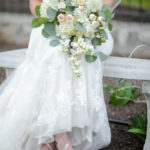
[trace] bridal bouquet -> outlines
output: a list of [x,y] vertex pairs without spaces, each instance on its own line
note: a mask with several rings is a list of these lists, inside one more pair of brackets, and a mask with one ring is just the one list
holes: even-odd
[[100,52],[95,52],[94,50],[96,45],[100,45],[108,40],[107,34],[104,29],[107,27],[110,30],[112,30],[112,26],[110,22],[113,17],[113,14],[110,7],[107,5],[102,5],[101,0],[44,0],[39,7],[38,5],[35,9],[37,17],[32,20],[32,27],[38,27],[44,24],[42,31],[42,35],[46,38],[53,36],[58,37],[54,40],[51,40],[50,43],[51,46],[56,46],[60,44],[62,45],[61,51],[69,55],[69,60],[71,64],[71,67],[76,76],[79,77],[82,75],[79,69],[81,58],[82,55],[84,55],[87,62],[95,62],[98,56],[102,61],[108,57],[104,53]]

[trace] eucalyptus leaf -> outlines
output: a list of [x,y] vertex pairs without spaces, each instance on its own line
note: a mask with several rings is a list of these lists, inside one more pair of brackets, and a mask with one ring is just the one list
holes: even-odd
[[105,30],[101,29],[100,31],[100,35],[106,39],[108,39],[107,32],[106,34]]
[[49,22],[44,25],[44,29],[49,36],[57,35],[56,34],[55,25],[56,24]]
[[101,43],[102,43],[100,38],[95,37],[92,39],[92,43],[95,47],[97,45],[101,45]]
[[55,19],[57,13],[56,10],[55,10],[50,7],[47,9],[47,16],[51,19]]
[[97,56],[91,55],[87,55],[86,53],[85,57],[86,61],[90,63],[93,62],[95,62],[97,58]]
[[88,31],[86,29],[81,23],[77,22],[76,25],[77,30],[82,31],[80,32],[86,33]]
[[69,13],[73,13],[73,12],[75,8],[74,6],[68,6],[69,12]]
[[39,22],[40,18],[33,18],[32,23],[32,27],[36,28],[40,26],[42,24]]
[[96,56],[100,56],[99,57],[101,61],[105,61],[108,57],[107,55],[101,52],[97,52],[93,54]]
[[37,5],[35,9],[35,11],[36,15],[40,17],[40,5]]
[[70,4],[72,0],[66,0],[66,5],[69,5]]
[[55,47],[56,46],[60,44],[60,41],[58,40],[52,40],[50,43],[50,45]]
[[49,35],[43,28],[42,31],[42,35],[46,38],[50,37],[49,36]]

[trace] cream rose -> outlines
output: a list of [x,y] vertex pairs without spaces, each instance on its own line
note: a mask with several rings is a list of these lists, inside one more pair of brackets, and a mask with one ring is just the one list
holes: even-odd
[[72,22],[73,21],[73,17],[70,13],[69,16],[68,14],[66,18],[68,22]]
[[59,22],[61,23],[65,23],[66,19],[64,15],[63,14],[59,14],[58,17],[57,17]]
[[96,20],[96,16],[94,14],[90,14],[89,18],[91,18],[89,19],[93,21]]
[[83,33],[79,31],[77,31],[76,36],[81,37],[83,36]]
[[61,9],[66,8],[66,4],[64,2],[60,2],[59,4],[58,2],[58,8]]
[[105,19],[101,16],[99,16],[98,19],[99,22],[101,22]]
[[81,11],[85,11],[86,9],[87,8],[83,6],[79,6],[79,8]]
[[92,24],[95,28],[99,25],[99,22],[97,21],[93,21]]
[[83,5],[84,4],[84,0],[77,0],[77,2],[79,5]]

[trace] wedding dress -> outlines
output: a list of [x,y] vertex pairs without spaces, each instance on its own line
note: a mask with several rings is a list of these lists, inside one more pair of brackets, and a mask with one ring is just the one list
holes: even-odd
[[[69,138],[74,150],[97,150],[106,146],[110,143],[111,137],[106,108],[103,93],[102,81],[103,73],[103,63],[98,59],[92,63],[87,63],[83,55],[81,58],[81,62],[80,69],[82,73],[81,77],[77,78],[72,71],[70,65],[68,57],[69,56],[61,52],[61,45],[54,47],[50,46],[49,41],[54,37],[44,38],[41,34],[42,26],[32,29],[29,43],[24,60],[13,72],[8,78],[4,80],[0,87],[0,150],[40,150],[41,144],[54,141],[54,134],[66,132]],[[106,43],[96,47],[95,51],[103,51],[105,54],[110,55],[112,51],[113,44],[113,40],[110,33],[106,30],[108,34],[108,39]]]

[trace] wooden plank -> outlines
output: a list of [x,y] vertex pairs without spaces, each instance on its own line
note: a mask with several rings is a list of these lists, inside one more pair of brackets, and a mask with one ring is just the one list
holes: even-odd
[[[103,62],[104,68],[104,73],[103,71],[104,76],[108,77],[121,78],[129,79],[142,80],[150,80],[150,60],[131,58],[118,57],[110,56],[107,60]],[[23,60],[27,49],[22,49],[18,50],[13,50],[5,52],[0,52],[0,65],[1,67],[12,68],[16,68]]]
[[127,58],[123,57],[116,57],[110,56],[104,63],[104,76],[110,77],[121,78],[129,79],[142,80],[150,80],[150,60],[146,59]]

